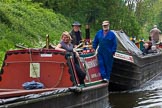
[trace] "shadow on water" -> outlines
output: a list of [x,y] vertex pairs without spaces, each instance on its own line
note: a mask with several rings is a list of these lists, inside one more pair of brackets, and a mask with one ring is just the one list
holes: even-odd
[[151,81],[148,82],[141,87],[137,89],[128,91],[116,92],[110,92],[109,98],[110,108],[162,108],[162,74],[160,74],[160,75],[156,77],[156,78]]

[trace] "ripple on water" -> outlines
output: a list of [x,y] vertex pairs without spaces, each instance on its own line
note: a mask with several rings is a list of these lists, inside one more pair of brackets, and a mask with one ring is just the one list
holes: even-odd
[[151,81],[148,82],[139,88],[134,90],[115,93],[110,94],[110,103],[113,107],[111,108],[162,108],[162,74],[161,74]]
[[139,97],[137,100],[137,107],[133,107],[136,108],[162,108],[162,75],[157,76],[154,80],[153,78],[153,80],[148,82],[138,89],[133,92],[141,92],[142,96],[143,97]]

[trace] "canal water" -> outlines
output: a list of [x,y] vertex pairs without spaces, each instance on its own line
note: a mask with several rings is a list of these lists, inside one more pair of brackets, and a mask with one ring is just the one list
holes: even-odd
[[128,91],[116,92],[110,92],[109,98],[109,102],[110,106],[107,108],[162,108],[162,74],[161,74],[155,78],[151,81],[148,82],[141,87],[137,89]]

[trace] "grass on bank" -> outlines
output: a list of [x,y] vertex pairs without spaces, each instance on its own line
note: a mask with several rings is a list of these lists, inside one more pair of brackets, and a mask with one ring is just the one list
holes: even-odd
[[5,52],[10,49],[15,49],[15,44],[21,44],[27,47],[34,48],[38,48],[42,47],[43,44],[44,46],[46,34],[49,34],[50,38],[50,42],[53,44],[57,44],[60,39],[61,33],[66,30],[70,32],[72,20],[64,17],[63,15],[55,13],[51,10],[44,9],[39,6],[39,4],[34,4],[30,2],[10,2],[8,3],[0,1],[0,66],[1,66],[4,56]]

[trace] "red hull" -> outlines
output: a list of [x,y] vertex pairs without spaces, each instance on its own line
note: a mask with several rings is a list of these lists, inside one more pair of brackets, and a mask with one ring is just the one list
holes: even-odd
[[[56,89],[63,88],[68,88],[72,86],[74,82],[71,81],[70,76],[74,76],[73,77],[76,83],[76,85],[80,85],[77,83],[78,79],[76,75],[75,70],[74,64],[72,56],[67,57],[66,52],[63,52],[51,49],[25,49],[23,50],[18,50],[8,51],[5,56],[5,57],[1,71],[0,78],[1,76],[0,85],[0,98],[5,98],[24,95],[35,93],[39,93]],[[85,80],[86,84],[91,83],[97,82],[101,80],[101,78],[98,67],[97,58],[96,56],[93,56],[89,57],[82,57],[78,60],[81,60],[80,65],[81,65],[82,69],[86,70],[87,75]],[[32,81],[39,82],[43,84],[45,87],[44,89],[26,90],[25,91],[22,85],[27,82],[31,82]],[[84,64],[85,68],[83,68]]]

